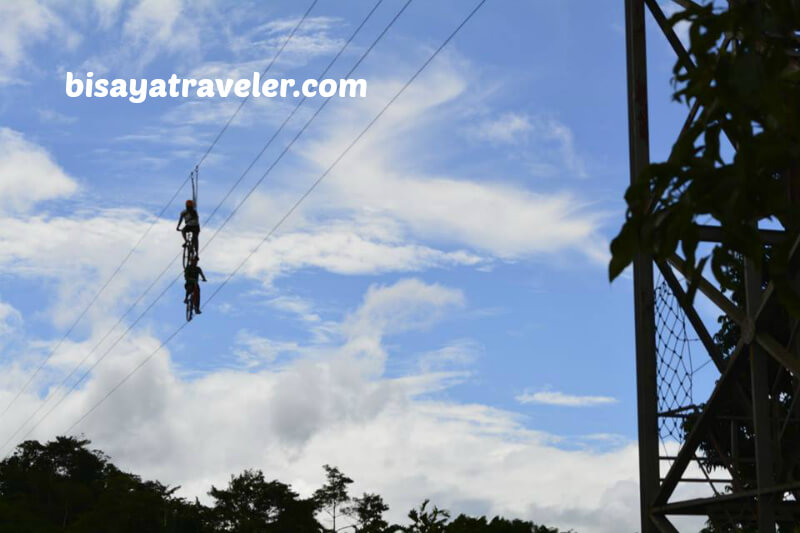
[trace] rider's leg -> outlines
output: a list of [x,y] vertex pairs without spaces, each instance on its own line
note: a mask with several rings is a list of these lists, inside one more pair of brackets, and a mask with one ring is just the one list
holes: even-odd
[[191,287],[190,283],[186,282],[184,286],[185,288],[185,294],[184,303],[188,303],[191,293],[190,294]]
[[200,288],[199,283],[196,283],[195,286],[193,296],[193,300],[195,311],[195,313],[200,314],[202,313],[200,307]]
[[199,252],[199,234],[200,230],[199,226],[193,228],[192,244],[194,248],[196,254],[200,253]]

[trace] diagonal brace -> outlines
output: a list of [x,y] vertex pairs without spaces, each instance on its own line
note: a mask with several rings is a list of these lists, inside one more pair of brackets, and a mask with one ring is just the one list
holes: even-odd
[[666,16],[659,5],[656,0],[644,0],[654,18],[678,57],[683,66],[690,72],[696,68],[687,51],[675,33]]
[[714,413],[724,401],[726,391],[731,384],[735,382],[734,374],[745,345],[741,340],[729,359],[729,363],[715,387],[705,408],[687,437],[683,447],[679,451],[658,491],[654,505],[665,505],[692,459],[708,426],[714,419]]
[[[702,276],[697,276],[698,289],[741,327],[745,343],[754,340],[760,345],[776,360],[796,376],[800,376],[800,360],[784,347],[770,334],[762,331],[756,331],[755,322],[763,309],[768,298],[774,294],[774,286],[770,283],[763,295],[760,306],[754,317],[748,317],[737,305],[732,302],[707,280]],[[683,274],[687,275],[686,263],[674,253],[669,259],[669,263]]]

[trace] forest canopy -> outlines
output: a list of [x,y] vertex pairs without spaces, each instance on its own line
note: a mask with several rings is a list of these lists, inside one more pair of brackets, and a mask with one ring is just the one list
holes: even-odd
[[266,533],[270,532],[297,533],[345,531],[359,533],[407,532],[412,533],[559,533],[559,530],[517,519],[471,517],[462,514],[451,520],[449,512],[431,504],[427,499],[408,513],[409,523],[402,525],[390,524],[383,518],[389,507],[380,495],[371,493],[351,497],[348,488],[354,481],[334,466],[324,465],[326,482],[308,498],[301,497],[291,486],[277,480],[268,480],[261,470],[247,470],[232,476],[225,488],[210,487],[211,504],[207,505],[176,496],[177,487],[170,487],[121,470],[102,451],[90,448],[90,441],[71,437],[59,437],[44,444],[34,441],[27,441],[18,445],[14,453],[0,462],[0,532],[29,533],[61,532],[76,533],[163,533]]

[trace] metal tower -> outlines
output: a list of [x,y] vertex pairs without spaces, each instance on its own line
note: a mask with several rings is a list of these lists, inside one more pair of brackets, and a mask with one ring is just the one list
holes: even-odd
[[[739,327],[739,340],[731,354],[722,354],[675,273],[685,272],[685,262],[677,254],[663,262],[641,252],[633,262],[635,309],[641,533],[678,532],[670,518],[682,515],[713,517],[721,523],[752,523],[759,532],[775,532],[779,522],[800,525],[800,480],[792,478],[790,471],[796,468],[800,449],[788,449],[782,443],[788,430],[795,431],[800,425],[800,348],[798,321],[787,319],[786,336],[772,334],[774,322],[765,327],[766,309],[774,303],[774,286],[762,283],[752,263],[744,261],[744,302],[737,305],[707,279],[699,279],[698,291]],[[625,0],[630,161],[631,180],[650,163],[649,145],[645,33],[646,9],[650,14],[686,68],[693,68],[689,55],[673,31],[656,0]],[[701,345],[704,359],[717,373],[708,385],[711,390],[703,402],[694,402],[691,380],[694,371],[685,351]],[[791,380],[795,400],[788,413],[777,414],[775,384],[778,379]],[[704,242],[721,242],[722,234],[718,227],[702,226],[701,237]],[[761,230],[766,241],[777,242],[790,238],[782,232]],[[685,7],[691,0],[674,0]],[[708,494],[697,496],[701,486]],[[799,241],[793,242],[792,254],[798,247]],[[662,281],[656,285],[656,272]],[[748,445],[739,447],[744,438]],[[743,471],[751,472],[744,480]]]

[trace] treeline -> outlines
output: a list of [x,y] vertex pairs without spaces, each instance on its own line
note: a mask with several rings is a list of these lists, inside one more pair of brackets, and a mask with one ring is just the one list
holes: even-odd
[[449,513],[426,500],[408,513],[410,525],[389,524],[383,517],[389,508],[380,495],[371,493],[351,497],[347,488],[354,481],[334,467],[325,465],[326,481],[310,498],[302,498],[288,485],[276,480],[268,481],[260,470],[247,470],[231,478],[226,488],[211,487],[208,494],[214,502],[210,506],[175,496],[178,487],[171,488],[156,481],[145,481],[136,475],[121,471],[101,451],[88,449],[89,441],[59,436],[55,441],[42,444],[36,441],[27,441],[19,445],[13,454],[0,462],[0,532],[27,533],[223,533],[304,533],[344,531],[350,533],[558,533],[557,529],[515,519],[459,516],[452,520]]

